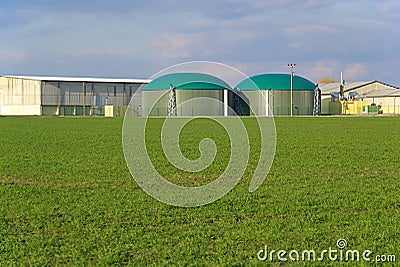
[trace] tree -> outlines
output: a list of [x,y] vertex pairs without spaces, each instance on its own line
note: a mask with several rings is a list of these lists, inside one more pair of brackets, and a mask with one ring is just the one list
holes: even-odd
[[318,84],[329,83],[334,83],[338,82],[338,81],[328,77],[325,77],[321,78],[318,82]]

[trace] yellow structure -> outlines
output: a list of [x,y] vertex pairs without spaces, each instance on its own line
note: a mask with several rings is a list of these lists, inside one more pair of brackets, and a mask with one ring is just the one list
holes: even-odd
[[104,109],[105,117],[124,117],[125,113],[127,109],[127,107],[125,106],[120,106],[106,105]]
[[351,115],[362,114],[363,108],[363,106],[368,106],[370,102],[366,101],[359,100],[355,100],[353,101],[341,101],[329,102],[329,114],[338,115],[344,115],[346,114]]
[[368,106],[370,102],[361,100],[347,101],[347,100],[345,101],[340,101],[341,106],[342,110],[341,109],[341,114],[351,114],[349,115],[356,114],[362,114],[363,106]]

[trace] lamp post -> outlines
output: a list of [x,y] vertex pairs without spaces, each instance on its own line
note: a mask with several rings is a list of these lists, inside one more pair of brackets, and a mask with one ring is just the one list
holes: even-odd
[[290,70],[290,104],[291,106],[290,111],[290,115],[293,116],[293,76],[294,72],[293,70],[296,65],[297,64],[290,63],[292,64],[288,64],[288,66]]

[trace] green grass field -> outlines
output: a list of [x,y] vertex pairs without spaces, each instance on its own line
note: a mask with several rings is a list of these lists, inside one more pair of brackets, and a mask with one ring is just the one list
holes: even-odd
[[[330,117],[326,118],[276,118],[277,144],[275,159],[269,174],[261,187],[253,193],[248,193],[248,185],[257,162],[259,138],[252,119],[243,120],[249,130],[252,155],[242,181],[226,196],[211,204],[195,208],[179,208],[160,203],[143,192],[131,177],[125,163],[121,141],[122,119],[90,118],[0,118],[0,266],[17,265],[47,266],[52,265],[197,265],[202,266],[265,265],[271,261],[260,262],[257,258],[257,252],[267,246],[272,250],[310,250],[321,251],[330,247],[336,248],[336,240],[343,238],[347,240],[347,249],[373,252],[371,258],[378,254],[393,255],[400,261],[400,117]],[[149,127],[149,148],[154,165],[170,180],[183,185],[199,185],[216,178],[227,163],[227,136],[219,125],[206,120],[197,120],[187,126],[182,133],[181,142],[183,153],[190,158],[198,157],[197,142],[211,133],[220,133],[215,141],[218,146],[217,160],[206,170],[196,175],[177,171],[165,162],[159,143],[160,120],[153,120]],[[360,261],[353,264],[377,264]],[[323,263],[332,263],[326,258]]]

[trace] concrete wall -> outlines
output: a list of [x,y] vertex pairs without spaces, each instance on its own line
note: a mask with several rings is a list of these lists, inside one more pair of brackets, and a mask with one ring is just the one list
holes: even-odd
[[41,109],[40,105],[23,105],[13,106],[7,105],[5,106],[1,106],[1,113],[0,115],[5,116],[30,116],[35,115],[40,116],[41,114]]
[[0,77],[0,90],[1,94],[0,107],[0,115],[41,115],[41,82],[36,80],[32,80],[16,78],[4,77]]

